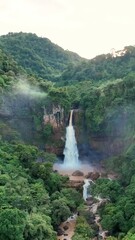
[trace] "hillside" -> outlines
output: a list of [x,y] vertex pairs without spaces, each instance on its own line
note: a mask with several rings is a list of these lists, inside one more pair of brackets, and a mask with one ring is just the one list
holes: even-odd
[[[0,54],[0,139],[10,141],[23,141],[26,143],[33,144],[44,149],[47,141],[51,139],[46,136],[51,133],[54,135],[52,128],[49,123],[47,126],[43,124],[44,108],[47,112],[51,113],[54,104],[57,108],[59,104],[64,108],[65,112],[69,110],[70,106],[69,97],[67,91],[63,88],[55,88],[55,85],[50,81],[49,81],[29,75],[27,73],[24,69],[17,64],[11,56],[5,53],[1,49]],[[64,143],[60,140],[61,141],[54,142],[55,146],[62,144],[62,148]],[[52,138],[51,143],[52,145]]]
[[[107,240],[135,240],[135,214],[133,210],[135,206],[135,86],[135,46],[125,47],[125,54],[114,58],[111,54],[98,56],[86,62],[69,52],[63,50],[46,39],[39,38],[32,34],[18,33],[0,37],[1,48],[0,53],[0,174],[0,239],[5,240],[19,239],[26,240],[39,238],[49,240],[57,240],[56,232],[60,223],[64,221],[75,212],[79,212],[79,228],[78,224],[73,239],[92,239],[97,236],[98,229],[91,229],[90,212],[86,210],[86,205],[82,199],[82,190],[69,189],[67,177],[63,177],[53,170],[53,164],[56,159],[55,150],[60,150],[59,155],[62,155],[64,146],[65,128],[68,120],[70,108],[77,108],[73,115],[73,122],[79,147],[86,147],[84,158],[86,152],[89,162],[98,160],[105,172],[102,177],[96,180],[96,184],[92,185],[90,191],[93,195],[108,199],[108,203],[100,206],[98,213],[100,215],[102,228],[109,231]],[[90,154],[94,150],[106,157],[101,163],[99,158],[93,160]],[[113,180],[107,178],[108,173],[114,174],[117,178]],[[45,43],[50,47],[51,54],[47,55],[47,50]],[[56,83],[45,80],[45,75],[47,79],[58,81]],[[55,120],[55,126],[51,120],[52,114]],[[58,108],[58,112],[53,111]],[[59,54],[60,58],[56,59]]]
[[76,54],[69,51],[66,51],[57,45],[53,43],[48,39],[47,38],[37,37],[36,34],[29,33],[25,33],[19,32],[21,33],[10,33],[6,35],[0,36],[0,48],[1,48],[7,53],[11,55],[17,63],[23,67],[29,74],[34,74],[39,77],[41,77],[48,80],[54,80],[58,78],[61,74],[64,69],[70,64],[76,64],[82,61],[83,59]]
[[10,33],[4,36],[0,36],[0,48],[4,50],[8,54],[10,54],[17,63],[24,68],[27,73],[48,80],[57,82],[60,85],[68,85],[76,83],[82,81],[92,80],[96,84],[101,81],[114,80],[120,78],[126,77],[130,73],[135,71],[135,46],[129,46],[125,47],[123,51],[118,51],[115,56],[111,54],[105,54],[97,56],[91,60],[87,60],[80,57],[75,53],[68,51],[63,50],[62,48],[55,44],[50,41],[49,39],[36,36],[36,34],[28,33],[21,33]]
[[25,72],[9,54],[5,54],[0,48],[0,89],[1,93],[3,88],[8,88],[8,87],[16,82],[18,76],[24,74],[25,74]]
[[[86,62],[80,63],[79,64],[75,66],[71,65],[64,71],[62,75],[61,80],[67,84],[71,84],[74,82],[78,82],[86,80],[93,80],[95,83],[103,81],[112,80],[125,77],[128,73],[135,72],[135,47],[133,46],[129,46],[124,48],[124,54],[114,57],[113,55],[109,54],[105,54],[97,56],[94,58]],[[122,51],[117,51],[120,52]]]

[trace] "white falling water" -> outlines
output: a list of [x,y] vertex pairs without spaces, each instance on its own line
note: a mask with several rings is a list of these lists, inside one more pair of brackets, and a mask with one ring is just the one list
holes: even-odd
[[78,151],[77,144],[75,136],[75,132],[72,124],[73,110],[71,110],[70,116],[69,125],[66,129],[66,139],[65,148],[63,154],[65,155],[64,160],[63,167],[67,169],[77,169],[80,165],[79,160],[79,156]]
[[84,181],[83,190],[83,198],[85,202],[88,197],[88,191],[87,193],[88,189],[88,188],[90,184],[89,179],[85,179]]
[[89,187],[91,183],[96,184],[90,179],[84,179],[83,192],[83,199],[86,201],[88,197],[92,196],[88,194],[88,187]]

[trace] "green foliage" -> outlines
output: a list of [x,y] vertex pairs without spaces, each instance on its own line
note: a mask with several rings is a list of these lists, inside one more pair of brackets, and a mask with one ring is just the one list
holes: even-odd
[[62,221],[63,222],[66,221],[67,218],[71,216],[71,212],[69,207],[68,207],[66,202],[64,198],[63,199],[61,198],[62,199],[57,199],[53,201],[52,200],[51,206],[52,210],[51,208],[52,212],[52,222],[54,226],[54,227],[58,227]]
[[49,123],[47,124],[45,124],[43,128],[43,133],[45,137],[46,141],[50,139],[53,133],[53,128],[51,124]]
[[2,121],[0,121],[0,135],[2,139],[10,142],[12,141],[16,141],[20,139],[20,135],[17,131],[13,129],[7,124]]
[[38,150],[37,147],[24,145],[23,144],[19,144],[18,146],[17,144],[15,151],[16,149],[18,158],[23,165],[26,166],[30,166],[32,165],[32,161],[33,163],[37,158],[38,154]]
[[68,206],[69,206],[72,211],[76,211],[74,210],[77,209],[83,202],[81,194],[74,189],[72,189],[68,188],[70,189],[64,188],[61,190],[61,194],[65,197],[66,197]]
[[90,226],[87,222],[85,218],[81,216],[77,218],[77,220],[75,232],[74,236],[71,238],[74,240],[82,239],[87,240],[91,239],[93,236],[93,231]]
[[101,198],[108,198],[109,201],[114,202],[116,201],[119,195],[122,195],[123,191],[123,189],[117,180],[101,179],[103,178],[96,180],[96,185],[93,184],[91,188],[92,194],[95,196],[99,196],[100,194]]
[[65,51],[61,48],[55,44],[52,43],[49,39],[45,38],[37,37],[36,34],[27,33],[23,33],[22,32],[18,33],[10,33],[6,35],[0,37],[0,45],[6,52],[10,53],[19,65],[20,65],[25,69],[28,74],[34,74],[48,80],[53,80],[57,79],[68,64],[73,63],[77,63],[81,61],[82,59],[77,54],[67,51]]
[[12,240],[21,240],[25,239],[23,237],[24,228],[25,228],[26,215],[23,211],[19,211],[21,210],[14,208],[16,209],[5,209],[1,210],[0,215],[0,239],[7,240],[7,239]]
[[135,234],[129,233],[122,239],[125,240],[134,240],[135,238]]
[[70,108],[70,104],[71,104],[69,95],[67,89],[68,88],[64,88],[61,87],[57,88],[52,88],[49,92],[49,96],[51,97],[52,103],[57,105],[57,104],[61,106],[66,110],[69,110]]
[[110,236],[106,238],[108,239],[106,240],[117,240],[117,238]]
[[98,87],[91,87],[86,94],[82,95],[81,99],[80,104],[85,111],[85,115],[87,127],[90,132],[95,134],[96,133],[102,135],[119,137],[119,136],[123,137],[127,136],[133,132],[135,128],[134,122],[135,112],[133,105],[134,105],[134,98],[131,92],[132,92],[133,86],[135,86],[135,80],[132,80],[132,85],[128,85],[126,79],[122,80],[116,80],[110,83],[103,84]]
[[[71,107],[77,108],[81,108],[84,115],[84,125],[87,136],[106,137],[108,140],[113,139],[116,145],[118,143],[124,146],[125,151],[119,156],[112,157],[105,162],[107,169],[117,172],[119,180],[98,179],[92,187],[92,195],[98,195],[104,198],[108,198],[108,203],[101,205],[99,211],[101,218],[101,223],[103,228],[108,230],[111,236],[107,239],[134,239],[134,233],[135,215],[133,209],[135,209],[135,146],[134,138],[135,136],[135,66],[134,68],[135,47],[125,47],[126,53],[124,56],[113,58],[110,54],[98,56],[90,61],[83,61],[76,55],[66,51],[51,43],[48,39],[40,38],[33,34],[26,34],[22,33],[16,34],[11,33],[0,37],[0,47],[6,51],[6,55],[1,49],[0,51],[0,157],[0,237],[2,240],[13,239],[27,240],[32,239],[39,239],[56,240],[56,235],[53,228],[56,229],[61,222],[66,220],[72,213],[78,209],[80,216],[78,217],[76,229],[73,239],[87,240],[93,237],[93,232],[89,224],[89,216],[85,211],[82,196],[75,190],[65,188],[68,178],[61,176],[53,171],[53,164],[56,158],[55,155],[39,151],[37,147],[23,144],[21,140],[34,145],[43,146],[46,142],[56,146],[59,142],[54,142],[53,137],[54,132],[50,124],[43,125],[43,107],[50,113],[53,105],[63,107],[65,116]],[[26,89],[25,83],[27,78],[29,88]],[[79,119],[77,127],[80,130],[81,122]],[[22,83],[21,88],[19,80],[21,75]],[[57,85],[46,80],[56,81]],[[29,89],[34,90],[31,95]],[[13,57],[8,57],[9,53]],[[9,143],[4,143],[5,139]],[[30,74],[27,77],[26,72]],[[26,91],[22,93],[25,87]]]
[[51,225],[51,221],[50,217],[43,215],[35,213],[30,214],[32,215],[28,215],[26,224],[24,232],[24,239],[28,240],[31,239],[35,240],[39,239],[44,240],[44,239],[49,240],[56,240],[56,234],[53,230],[52,226]]
[[105,54],[97,56],[93,59],[86,61],[82,62],[75,66],[73,65],[69,65],[65,70],[62,75],[62,79],[66,84],[71,84],[72,82],[76,82],[90,80],[94,80],[95,82],[111,80],[125,77],[135,71],[134,64],[135,51],[135,47],[133,46],[128,46],[130,47],[125,47],[126,52],[124,56],[114,58],[111,54]]
[[54,228],[56,229],[61,222],[66,220],[73,213],[70,211],[76,211],[77,208],[83,200],[80,194],[76,190],[70,189],[66,189],[65,185],[68,179],[67,177],[60,176],[59,174],[53,172],[52,164],[49,159],[54,159],[54,155],[50,155],[50,158],[48,153],[41,152],[35,147],[22,144],[10,144],[6,142],[5,143],[1,141],[0,144],[0,220],[1,224],[0,231],[0,239],[10,240],[17,239],[23,240],[34,239],[39,239],[56,240],[56,235]]
[[[133,165],[132,160],[128,158],[129,159],[122,157],[121,167],[119,170],[120,174],[121,173],[119,181],[117,180],[99,179],[97,180],[95,185],[91,186],[94,188],[92,190],[93,194],[98,195],[105,198],[107,197],[109,201],[106,205],[101,206],[100,210],[100,214],[102,219],[101,222],[103,229],[107,229],[111,235],[118,236],[118,239],[123,239],[122,236],[124,236],[128,231],[134,227],[134,223],[135,215],[133,210],[135,207],[135,191],[134,184],[135,180],[134,173],[134,169]],[[117,163],[118,165],[121,163]],[[131,168],[129,167],[132,166]]]

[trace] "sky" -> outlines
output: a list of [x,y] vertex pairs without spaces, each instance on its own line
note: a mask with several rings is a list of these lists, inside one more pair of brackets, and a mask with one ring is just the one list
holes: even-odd
[[47,37],[54,43],[60,46],[66,50],[69,50],[77,53],[81,56],[89,59],[101,54],[111,53],[111,49],[119,50],[124,48],[124,46],[135,45],[135,0],[0,0],[0,35],[6,34],[9,32],[28,32],[35,33],[40,37]]

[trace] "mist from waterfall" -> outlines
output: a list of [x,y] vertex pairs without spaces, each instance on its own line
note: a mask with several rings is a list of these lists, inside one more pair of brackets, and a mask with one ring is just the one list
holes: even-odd
[[80,167],[79,156],[75,134],[74,128],[72,124],[73,114],[73,110],[71,110],[70,114],[69,125],[66,129],[66,141],[64,151],[63,153],[65,157],[64,156],[64,160],[63,167],[67,169],[76,169]]

